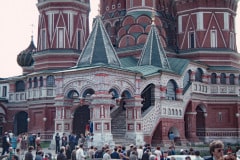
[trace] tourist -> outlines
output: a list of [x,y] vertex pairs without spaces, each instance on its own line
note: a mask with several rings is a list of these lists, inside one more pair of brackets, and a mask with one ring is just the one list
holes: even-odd
[[57,160],[67,160],[65,153],[65,148],[63,145],[60,149],[60,151],[57,156]]
[[129,157],[129,160],[138,160],[137,152],[136,151],[132,151]]
[[141,160],[143,155],[143,147],[144,146],[140,145],[137,150],[138,156],[138,160]]
[[220,140],[215,140],[211,142],[209,146],[209,150],[210,150],[211,157],[206,160],[221,160],[223,159],[224,151],[224,145],[222,141]]
[[22,159],[18,159],[20,158],[16,155],[13,155],[11,160],[20,160]]
[[16,151],[17,145],[17,138],[13,133],[11,140],[11,146],[15,154]]
[[171,131],[169,135],[169,139],[173,147],[174,145],[175,147],[175,141],[174,143],[175,136],[173,132]]
[[154,152],[156,155],[157,160],[160,160],[162,155],[162,153],[160,149],[160,146],[157,146],[155,151]]
[[61,136],[60,138],[59,133],[56,133],[55,138],[55,145],[56,143],[55,152],[56,154],[59,153],[60,149],[60,142]]
[[2,148],[2,154],[0,155],[4,155],[5,153],[9,153],[9,147],[11,146],[10,142],[10,138],[9,137],[8,132],[5,132],[3,137],[2,140],[2,146],[3,150]]
[[170,158],[168,158],[168,151],[164,151],[163,154],[163,155],[161,159],[162,160],[170,160]]
[[76,160],[76,152],[79,148],[79,146],[75,146],[75,149],[72,151],[71,156],[71,160]]
[[104,155],[103,156],[102,160],[111,160],[110,151],[111,150],[107,148],[105,151]]
[[84,160],[86,157],[83,150],[83,144],[80,144],[78,150],[76,152],[76,160]]
[[114,150],[110,155],[112,160],[113,159],[120,159],[119,153],[117,151],[118,149],[115,145]]
[[66,147],[68,139],[67,138],[66,134],[64,132],[62,138],[61,136],[62,145],[60,145]]
[[25,155],[25,160],[33,160],[33,156],[32,152],[34,148],[33,146],[29,146],[28,149],[28,151]]
[[197,149],[197,151],[195,151],[195,160],[204,160],[201,156],[200,158],[200,153]]

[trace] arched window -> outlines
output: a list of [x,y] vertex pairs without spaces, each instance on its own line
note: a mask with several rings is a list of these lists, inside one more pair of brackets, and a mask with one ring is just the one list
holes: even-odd
[[195,74],[195,81],[199,82],[203,82],[202,78],[203,74],[203,73],[202,69],[198,68]]
[[40,87],[43,87],[43,77],[40,77],[40,81],[39,79],[40,83]]
[[46,80],[47,82],[46,83],[47,87],[53,87],[55,85],[55,81],[54,76],[50,75],[51,76],[48,76]]
[[71,99],[75,99],[79,97],[79,93],[75,90],[71,90],[68,94],[67,97]]
[[211,76],[211,84],[217,84],[217,74],[216,73],[212,73]]
[[226,74],[225,73],[221,73],[220,78],[220,84],[226,84]]
[[37,77],[34,77],[34,88],[37,88],[38,86],[38,81]]
[[176,88],[177,88],[176,84],[174,80],[170,80],[167,84],[166,97],[166,99],[171,100],[176,100]]
[[235,75],[234,74],[230,74],[229,79],[229,81],[230,85],[234,85],[235,83]]
[[24,92],[25,90],[25,84],[23,80],[19,80],[21,81],[17,81],[15,84],[16,90],[16,92]]
[[154,106],[155,102],[154,94],[155,90],[155,86],[154,84],[150,84],[148,85],[144,88],[144,89],[141,94],[142,102],[141,102],[143,106],[142,107],[141,109],[142,111],[143,112],[149,108],[149,107]]
[[32,78],[29,78],[29,88],[32,88]]
[[116,89],[112,88],[109,90],[110,95],[111,93],[112,99],[116,99],[119,98],[119,94]]
[[183,81],[183,88],[185,89],[190,85],[191,81],[191,70],[187,70],[189,71],[185,73]]
[[83,92],[83,93],[82,97],[86,98],[94,94],[96,92],[92,89],[90,88],[88,89]]

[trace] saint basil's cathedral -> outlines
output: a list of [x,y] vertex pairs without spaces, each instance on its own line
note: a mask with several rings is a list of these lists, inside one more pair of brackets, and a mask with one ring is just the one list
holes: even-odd
[[41,133],[42,141],[52,141],[56,133],[79,134],[84,133],[86,126],[90,120],[93,125],[94,145],[127,143],[142,144],[149,143],[166,145],[170,143],[168,136],[171,131],[175,134],[175,144],[200,143],[207,143],[215,139],[220,139],[228,143],[234,143],[239,142],[240,134],[240,63],[239,65],[240,55],[237,51],[235,22],[238,0],[100,0],[99,14],[93,21],[92,32],[89,31],[89,13],[91,9],[89,0],[38,0],[36,7],[39,12],[37,39],[36,46],[32,39],[30,45],[17,55],[17,63],[22,67],[22,75],[0,79],[0,134],[10,130],[17,135],[24,133]]

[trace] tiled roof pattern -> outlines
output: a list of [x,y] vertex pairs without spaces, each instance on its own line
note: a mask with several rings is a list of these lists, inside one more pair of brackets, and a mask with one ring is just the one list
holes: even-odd
[[81,54],[77,63],[78,68],[79,67],[88,65],[103,64],[112,66],[116,66],[120,67],[121,65],[120,61],[112,44],[103,24],[100,16],[98,16],[95,20],[95,22],[91,33]]
[[151,65],[165,69],[169,70],[171,69],[169,63],[164,49],[161,42],[157,29],[155,25],[152,25],[150,31],[148,35],[148,37],[141,54],[141,57],[138,63],[139,66],[147,65]]

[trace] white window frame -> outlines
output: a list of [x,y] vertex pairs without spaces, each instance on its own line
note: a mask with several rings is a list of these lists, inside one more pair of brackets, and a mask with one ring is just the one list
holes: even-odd
[[58,27],[57,30],[57,48],[65,48],[65,28],[63,27]]
[[179,16],[178,19],[178,33],[182,33],[183,32],[182,27],[182,16]]
[[217,48],[218,45],[217,40],[217,30],[214,29],[210,31],[210,38],[211,42],[210,40],[211,46],[211,48]]
[[204,30],[204,25],[203,16],[203,12],[198,12],[197,15],[197,30]]
[[229,45],[230,49],[234,50],[235,48],[235,37],[233,32],[230,32],[230,36],[229,39],[230,37],[229,41]]
[[229,30],[229,13],[228,12],[224,12],[224,30]]
[[46,48],[46,29],[44,28],[42,29],[41,30],[41,50],[45,50]]

